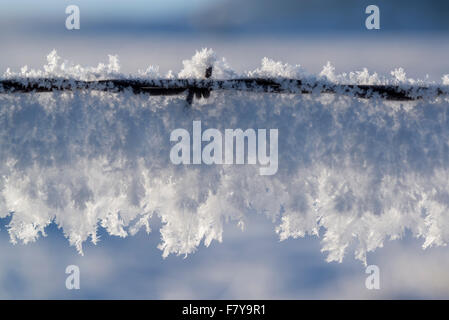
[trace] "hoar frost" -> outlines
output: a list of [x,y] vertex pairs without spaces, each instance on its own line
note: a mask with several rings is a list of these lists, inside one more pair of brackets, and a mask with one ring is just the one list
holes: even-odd
[[[170,254],[191,254],[203,242],[207,247],[213,240],[222,241],[224,223],[233,223],[243,227],[251,214],[262,214],[276,223],[274,227],[281,240],[309,235],[319,236],[328,261],[341,261],[350,247],[358,260],[366,261],[366,253],[383,246],[385,241],[402,237],[406,231],[421,239],[424,247],[447,244],[449,240],[449,128],[449,102],[441,97],[411,102],[386,102],[379,99],[364,100],[342,95],[306,95],[213,91],[209,98],[200,100],[186,110],[184,97],[152,97],[124,92],[73,91],[69,92],[15,94],[0,94],[0,218],[11,217],[7,228],[12,242],[32,242],[45,234],[45,228],[52,223],[57,224],[71,243],[82,253],[82,243],[87,240],[98,242],[97,230],[99,225],[112,235],[123,237],[136,234],[140,229],[151,231],[152,216],[162,221],[160,247],[164,257]],[[170,133],[177,128],[190,128],[194,120],[223,132],[227,128],[279,128],[278,148],[279,168],[274,176],[260,176],[257,167],[242,165],[218,165],[178,166],[170,162]],[[204,77],[205,66],[213,65],[215,78],[252,77],[310,77],[302,68],[265,59],[257,70],[239,75],[210,50],[204,49],[183,63],[184,69],[176,75],[172,71],[167,78]],[[68,77],[78,79],[102,79],[122,77],[117,58],[110,55],[109,62],[90,68],[63,61],[52,51],[43,70],[23,69],[16,73],[7,70],[3,77]],[[394,84],[407,85],[423,81],[409,79],[401,68],[384,77],[364,70],[347,74],[335,74],[335,69],[328,63],[318,77],[339,83]],[[160,77],[158,68],[153,66],[139,73],[140,77]]]

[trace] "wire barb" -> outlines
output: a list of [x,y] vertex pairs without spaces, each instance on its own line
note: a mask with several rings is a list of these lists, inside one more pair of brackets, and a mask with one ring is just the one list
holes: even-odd
[[[210,96],[210,90],[208,89],[202,89],[198,90],[198,88],[189,88],[187,94],[187,96],[186,101],[188,106],[192,105],[194,98],[194,94],[198,100],[202,97],[207,98]],[[212,76],[212,72],[213,68],[214,67],[210,66],[206,68],[205,73],[205,78],[208,79]]]

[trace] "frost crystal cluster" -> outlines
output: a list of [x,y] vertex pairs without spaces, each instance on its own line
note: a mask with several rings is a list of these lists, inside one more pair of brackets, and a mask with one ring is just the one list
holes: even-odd
[[[213,91],[209,98],[198,100],[188,109],[185,105],[185,97],[153,97],[123,92],[74,91],[69,92],[15,94],[0,94],[0,218],[11,218],[7,228],[12,242],[32,242],[45,234],[45,228],[52,223],[57,224],[71,243],[82,253],[82,243],[88,240],[96,242],[99,225],[110,234],[121,237],[135,234],[141,229],[151,232],[151,217],[159,217],[162,223],[160,248],[164,255],[193,253],[203,242],[207,247],[213,240],[222,241],[224,223],[234,223],[244,227],[249,215],[259,214],[271,219],[281,240],[311,235],[320,237],[329,261],[341,261],[347,251],[354,251],[356,258],[365,261],[366,253],[382,246],[386,240],[401,238],[406,231],[421,239],[424,247],[448,244],[449,237],[449,101],[443,97],[407,102],[388,102],[378,99],[365,100],[350,96],[323,94],[312,95]],[[277,128],[279,132],[279,170],[274,176],[260,176],[257,167],[246,165],[173,165],[170,161],[170,132],[177,128],[190,128],[193,121],[200,121],[205,129],[246,128]],[[239,75],[210,50],[204,49],[183,63],[184,69],[176,75],[170,74],[162,77],[203,78],[205,66],[214,65],[214,78],[255,77],[277,77],[304,78],[311,77],[299,66],[292,66],[265,58],[256,70]],[[9,70],[3,75],[4,79],[18,77],[67,77],[75,79],[107,79],[127,76],[120,73],[118,58],[110,56],[109,63],[90,68],[64,62],[52,51],[43,70],[30,70],[26,67],[16,73]],[[403,69],[394,70],[391,75],[383,77],[365,70],[339,75],[329,63],[317,78],[338,83],[376,84],[393,83],[405,86],[423,82],[407,78]],[[140,77],[161,77],[157,67],[152,66],[138,73]],[[447,74],[442,84],[449,84]]]

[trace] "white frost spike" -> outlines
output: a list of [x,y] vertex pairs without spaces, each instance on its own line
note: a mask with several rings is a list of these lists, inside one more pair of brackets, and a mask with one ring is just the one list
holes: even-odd
[[213,67],[212,78],[224,78],[222,79],[232,78],[236,76],[236,74],[229,66],[224,58],[218,60],[215,53],[212,49],[203,48],[201,51],[196,51],[195,55],[189,60],[184,60],[183,63],[184,68],[178,73],[178,78],[196,78],[201,79],[205,78],[205,72],[207,68],[211,66]]
[[155,79],[160,78],[159,69],[159,67],[157,66],[150,66],[145,70],[138,70],[138,75],[144,78],[146,78]]
[[275,78],[282,78],[301,79],[305,76],[305,72],[301,66],[299,65],[294,66],[270,59],[266,57],[262,59],[262,66],[254,71],[250,71],[248,74],[249,77]]
[[318,75],[321,77],[323,77],[330,81],[335,82],[337,81],[337,77],[335,74],[335,68],[331,63],[329,60],[326,65],[323,68],[320,74]]
[[442,81],[443,85],[449,85],[449,74],[447,74],[442,77]]
[[403,68],[395,68],[391,73],[391,74],[395,79],[398,83],[403,83],[407,81],[406,73],[405,72]]
[[208,67],[213,66],[216,60],[217,60],[216,55],[212,49],[203,48],[201,51],[196,51],[196,54],[189,60],[184,60],[183,63],[184,67],[177,76],[180,78],[205,78],[205,71]]
[[77,65],[69,61],[63,61],[59,55],[58,55],[56,50],[52,50],[47,57],[47,64],[43,66],[43,70],[30,69],[26,66],[22,67],[20,72],[11,72],[9,67],[4,74],[4,78],[16,78],[52,77],[71,78],[79,80],[93,80],[122,77],[119,73],[120,71],[120,66],[118,57],[114,55],[108,55],[108,63],[100,63],[95,67],[84,67],[80,65]]
[[[57,53],[56,50],[53,50],[47,57],[47,65],[44,66],[44,68],[45,72],[49,74],[54,73],[57,69],[60,58]],[[24,71],[22,68],[22,73],[26,73],[27,70],[26,67]]]

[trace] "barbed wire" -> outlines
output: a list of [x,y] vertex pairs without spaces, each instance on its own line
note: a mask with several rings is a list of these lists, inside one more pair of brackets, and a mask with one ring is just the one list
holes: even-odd
[[314,93],[321,94],[325,93],[340,94],[345,94],[367,99],[377,97],[383,99],[395,101],[409,101],[449,94],[449,88],[433,86],[391,85],[373,85],[339,84],[321,80],[305,80],[282,78],[246,78],[222,80],[216,79],[211,79],[212,67],[207,67],[205,74],[205,79],[117,79],[95,80],[91,81],[59,78],[21,78],[0,80],[0,93],[19,93],[88,90],[115,92],[130,91],[136,94],[147,93],[151,95],[179,95],[187,93],[186,100],[190,106],[195,98],[208,98],[213,90],[231,90],[256,92],[303,94],[310,94]]

